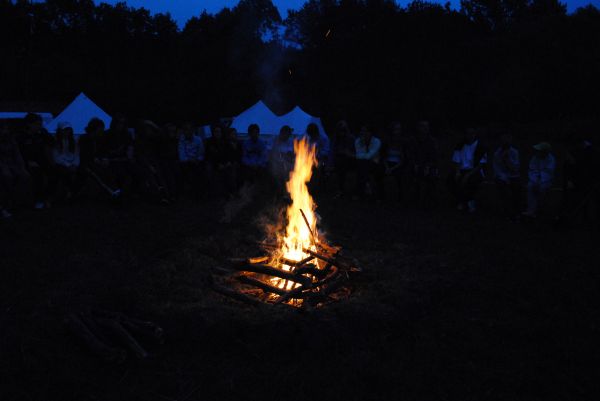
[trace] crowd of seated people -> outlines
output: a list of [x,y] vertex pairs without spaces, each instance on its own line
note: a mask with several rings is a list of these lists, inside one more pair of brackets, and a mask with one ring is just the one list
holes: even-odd
[[[30,205],[36,209],[49,208],[53,203],[102,194],[108,199],[120,200],[135,196],[168,204],[181,197],[200,199],[234,196],[245,183],[252,185],[269,180],[270,187],[283,193],[294,162],[293,140],[297,137],[289,126],[283,126],[273,140],[266,140],[260,133],[260,125],[252,124],[247,128],[248,137],[242,141],[234,128],[219,125],[211,126],[211,136],[197,135],[192,122],[168,123],[161,127],[149,120],[139,121],[132,135],[124,116],[116,115],[108,128],[101,120],[94,118],[89,121],[84,134],[76,138],[72,126],[66,121],[59,123],[56,135],[50,135],[43,127],[41,117],[32,113],[25,117],[18,130],[0,123],[0,209],[2,218],[9,218],[18,205]],[[427,120],[416,122],[412,130],[405,130],[401,123],[395,122],[385,129],[362,125],[353,130],[346,121],[338,121],[331,137],[331,146],[327,148],[317,124],[309,124],[303,135],[316,149],[318,164],[311,182],[317,190],[324,185],[335,188],[336,198],[384,201],[392,183],[398,201],[404,202],[410,193],[414,204],[431,209],[439,203],[440,166],[449,163],[452,167],[446,181],[448,190],[455,200],[458,209],[470,214],[477,210],[476,199],[483,182],[494,183],[501,213],[512,220],[535,218],[555,182],[557,161],[548,142],[534,144],[526,173],[521,166],[521,155],[509,134],[502,135],[496,148],[488,148],[476,129],[470,127],[445,161]],[[598,159],[590,139],[574,141],[568,151],[564,166],[563,200],[559,215],[566,216],[585,202],[598,205]]]

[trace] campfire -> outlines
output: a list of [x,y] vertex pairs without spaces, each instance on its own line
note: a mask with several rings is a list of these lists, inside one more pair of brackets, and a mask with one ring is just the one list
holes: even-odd
[[294,141],[295,161],[294,168],[286,185],[292,202],[287,209],[287,225],[284,232],[277,235],[269,242],[262,242],[258,244],[263,252],[262,256],[233,260],[233,267],[239,272],[234,276],[239,285],[237,290],[220,291],[239,299],[253,303],[262,302],[273,304],[284,304],[296,307],[311,305],[317,306],[346,296],[349,292],[348,284],[349,274],[360,270],[347,258],[341,255],[341,248],[327,244],[317,226],[316,204],[309,192],[307,185],[311,178],[313,169],[317,164],[315,147],[310,145],[306,139]]

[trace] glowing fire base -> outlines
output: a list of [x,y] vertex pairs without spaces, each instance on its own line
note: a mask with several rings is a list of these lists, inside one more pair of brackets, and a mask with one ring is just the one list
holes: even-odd
[[[268,256],[237,260],[233,260],[233,267],[240,272],[234,278],[244,286],[237,291],[238,299],[243,300],[247,297],[246,301],[253,303],[252,299],[272,304],[286,304],[292,306],[317,306],[346,297],[349,293],[349,274],[361,270],[352,265],[349,259],[342,257],[339,253],[340,249],[323,244],[316,244],[317,251],[306,249],[302,250],[307,256],[300,261],[296,261]],[[267,252],[275,249],[272,245],[260,244]]]

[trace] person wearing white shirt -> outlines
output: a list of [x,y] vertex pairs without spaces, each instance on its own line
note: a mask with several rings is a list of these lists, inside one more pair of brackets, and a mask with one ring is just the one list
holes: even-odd
[[528,178],[529,180],[527,190],[527,208],[523,215],[529,217],[536,217],[540,204],[550,188],[554,180],[556,164],[555,158],[551,153],[551,145],[546,142],[542,142],[533,146],[535,153],[529,163]]
[[383,182],[385,171],[380,159],[381,142],[379,138],[375,137],[367,126],[362,126],[360,130],[359,136],[355,141],[355,149],[357,162],[358,176],[358,193],[360,197],[364,197],[369,188],[372,188],[371,183],[371,176],[374,180],[377,200],[382,200],[383,196]]
[[459,210],[463,210],[466,206],[471,213],[475,211],[476,207],[474,198],[485,175],[484,168],[487,163],[487,151],[478,138],[475,130],[471,128],[466,131],[465,140],[458,145],[453,154],[452,161],[455,166],[455,171],[449,178],[449,186],[451,191],[457,200]]
[[501,136],[501,143],[494,153],[492,165],[494,174],[496,186],[501,204],[505,214],[511,219],[515,219],[519,211],[521,189],[520,182],[520,159],[519,152],[512,144],[512,135],[506,134]]
[[198,163],[204,161],[204,146],[202,138],[193,134],[191,125],[184,125],[183,132],[180,137],[178,147],[179,161],[182,162]]

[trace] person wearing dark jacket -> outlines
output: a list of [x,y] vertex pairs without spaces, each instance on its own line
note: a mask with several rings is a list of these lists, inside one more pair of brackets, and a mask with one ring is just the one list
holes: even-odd
[[382,143],[381,153],[381,157],[385,170],[385,174],[394,178],[397,185],[397,195],[398,201],[402,201],[404,197],[404,181],[405,171],[407,164],[407,156],[408,154],[406,146],[402,133],[402,125],[398,122],[393,123],[390,131],[385,139]]
[[102,143],[105,127],[104,122],[97,118],[92,118],[88,123],[85,129],[86,133],[79,138],[79,174],[85,182],[96,182],[100,188],[113,198],[119,197],[121,193],[121,189],[116,189],[107,184],[106,173],[108,166],[108,162],[103,158],[104,154],[102,150]]
[[112,185],[122,189],[127,189],[131,185],[132,177],[132,163],[133,139],[127,127],[126,120],[123,115],[117,114],[112,119],[109,129],[102,135],[100,143],[100,149],[101,157],[106,163],[106,175]]
[[520,171],[520,155],[518,149],[512,145],[512,136],[508,134],[504,134],[501,138],[501,143],[494,153],[492,163],[496,186],[504,214],[510,219],[513,220],[517,218],[520,211],[520,198],[521,194]]
[[54,199],[60,199],[63,194],[65,199],[69,200],[80,188],[82,181],[79,171],[80,158],[78,146],[73,133],[73,129],[69,122],[59,122],[55,139],[55,145],[53,151],[54,166],[53,175],[55,182],[55,190]]
[[285,191],[285,184],[289,179],[289,175],[294,166],[294,148],[292,134],[292,129],[288,125],[284,125],[280,129],[279,135],[273,140],[271,147],[269,159],[269,169],[274,182],[278,189]]
[[256,124],[251,124],[248,128],[248,133],[249,137],[242,143],[242,165],[244,181],[252,183],[254,182],[261,181],[264,177],[268,161],[268,153],[266,144],[260,137],[260,127]]
[[50,206],[49,198],[52,191],[51,185],[52,181],[51,176],[53,161],[52,155],[53,139],[42,126],[42,119],[39,115],[32,113],[28,113],[24,119],[24,127],[21,133],[17,138],[21,154],[25,163],[25,167],[32,178],[34,205],[35,209],[42,209]]
[[30,183],[30,175],[27,171],[17,143],[7,124],[0,124],[0,218],[6,219],[12,216],[10,210],[18,203],[20,190],[28,188]]
[[337,196],[347,196],[349,193],[346,186],[348,174],[356,171],[355,144],[356,138],[352,133],[347,122],[341,119],[336,125],[332,142],[333,164],[335,174],[337,178],[338,186],[338,192]]
[[179,157],[179,139],[176,125],[168,122],[162,129],[159,134],[158,143],[158,159],[159,167],[162,172],[168,192],[172,199],[181,192]]
[[211,183],[211,187],[217,195],[223,195],[227,193],[228,183],[228,168],[232,155],[229,155],[230,148],[229,139],[224,137],[222,126],[214,126],[212,129],[212,136],[206,142],[206,158],[210,173]]
[[431,134],[429,121],[424,120],[417,122],[416,136],[414,140],[410,140],[408,147],[410,155],[409,160],[412,165],[412,172],[414,179],[415,193],[417,204],[429,208],[434,207],[437,201],[436,196],[436,187],[439,177],[439,160],[437,143]]
[[234,127],[227,130],[227,135],[224,141],[225,163],[224,172],[226,188],[227,193],[230,195],[236,192],[240,186],[240,176],[239,176],[242,157],[242,147],[237,135],[237,131]]
[[161,130],[155,123],[149,120],[143,120],[139,125],[133,151],[136,168],[138,189],[150,198],[158,199],[163,204],[170,204],[170,195],[160,165]]

